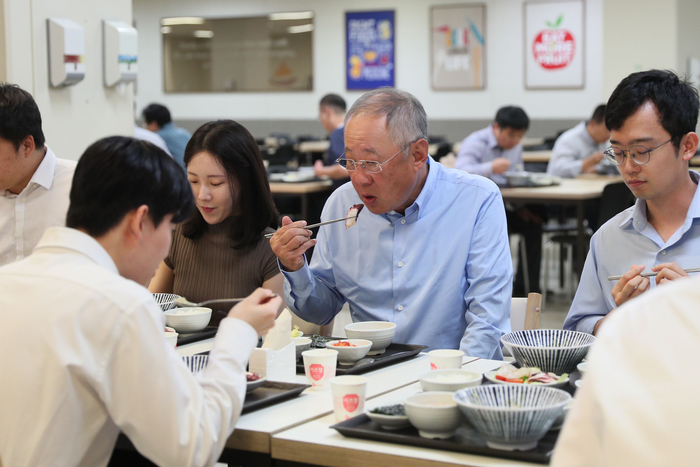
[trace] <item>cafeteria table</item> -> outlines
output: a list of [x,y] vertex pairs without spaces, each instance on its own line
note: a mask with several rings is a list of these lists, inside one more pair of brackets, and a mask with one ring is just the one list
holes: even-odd
[[559,185],[539,187],[517,187],[500,189],[504,201],[521,204],[546,204],[571,205],[576,207],[577,217],[577,271],[579,278],[584,264],[587,249],[587,242],[584,222],[585,206],[600,199],[604,189],[608,184],[617,183],[623,180],[620,176],[613,176],[590,174],[585,174],[573,179],[562,179]]
[[[311,391],[307,389],[299,396],[243,415],[239,418],[234,431],[227,441],[219,462],[227,462],[237,465],[265,466],[274,464],[271,454],[272,437],[276,434],[333,413],[331,391]],[[368,378],[367,398],[372,399],[417,382],[420,376],[430,370],[429,358],[426,353],[422,353],[414,358],[368,372],[361,375]],[[176,352],[181,355],[191,355],[209,350],[213,342],[213,337],[206,340],[177,347]],[[296,375],[294,382],[306,384],[306,376]],[[479,358],[464,356],[462,364],[469,364]],[[122,439],[121,447],[129,448]]]
[[295,195],[301,197],[301,219],[308,219],[308,194],[329,191],[332,186],[332,180],[314,180],[316,181],[300,182],[270,182],[270,189],[273,194]]
[[[525,462],[412,446],[345,437],[329,426],[336,423],[333,413],[273,435],[272,440],[272,456],[278,466],[306,464],[336,467],[354,467],[368,465],[394,467],[442,467],[463,466],[486,467],[498,466],[505,467],[542,465]],[[372,407],[395,403],[421,391],[420,383],[416,382],[369,400],[366,405]],[[499,368],[503,361],[479,359],[464,364],[462,369],[482,373]]]

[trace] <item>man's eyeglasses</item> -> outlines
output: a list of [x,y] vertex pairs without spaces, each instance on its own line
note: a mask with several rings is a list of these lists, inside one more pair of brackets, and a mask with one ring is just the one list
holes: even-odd
[[673,140],[669,138],[669,140],[651,149],[649,149],[641,145],[633,145],[629,150],[625,150],[612,146],[606,149],[604,153],[608,160],[617,166],[622,165],[627,153],[637,165],[643,165],[649,162],[650,158],[650,153],[655,150]]
[[376,161],[361,160],[357,161],[345,158],[345,153],[338,159],[336,161],[339,165],[349,172],[355,171],[358,165],[360,166],[369,173],[380,173],[382,170],[382,166],[407,149],[412,144],[417,141],[413,141],[400,150],[384,162],[380,163]]

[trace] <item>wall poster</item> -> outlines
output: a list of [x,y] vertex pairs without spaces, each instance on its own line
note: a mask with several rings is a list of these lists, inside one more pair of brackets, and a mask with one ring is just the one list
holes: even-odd
[[395,34],[394,11],[346,12],[346,74],[347,90],[370,90],[384,86],[395,87]]
[[524,25],[525,85],[526,89],[580,89],[584,87],[585,65],[585,4],[582,0],[574,1],[542,2],[524,2]]
[[484,89],[486,84],[485,49],[485,17],[486,7],[482,4],[471,4],[467,5],[455,5],[435,6],[431,7],[431,76],[432,88],[436,90],[457,90]]

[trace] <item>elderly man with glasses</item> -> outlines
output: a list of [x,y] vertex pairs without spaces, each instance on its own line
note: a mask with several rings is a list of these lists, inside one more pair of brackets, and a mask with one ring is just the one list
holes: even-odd
[[689,170],[689,162],[698,148],[698,136],[695,132],[699,108],[698,93],[692,85],[668,71],[652,70],[631,74],[619,84],[608,101],[605,116],[606,127],[611,131],[610,146],[604,154],[618,169],[626,184],[637,199],[636,204],[611,219],[594,234],[576,295],[563,328],[595,334],[608,314],[623,303],[658,285],[688,276],[684,269],[700,267],[700,193],[697,189],[700,174]]
[[[432,349],[449,348],[460,349],[473,356],[501,359],[502,355],[499,339],[509,328],[512,270],[503,203],[498,188],[490,180],[444,167],[428,156],[427,119],[423,106],[411,94],[390,88],[381,88],[361,96],[346,115],[344,156],[338,161],[349,173],[352,183],[344,185],[333,193],[325,205],[321,220],[341,218],[356,204],[365,205],[354,226],[347,228],[340,222],[320,227],[317,239],[311,239],[311,231],[304,229],[306,222],[283,218],[283,226],[270,241],[285,278],[285,292],[288,306],[303,319],[319,324],[329,324],[347,301],[354,321],[390,321],[397,324],[394,342],[427,345]],[[316,244],[310,266],[306,263],[304,251]]]

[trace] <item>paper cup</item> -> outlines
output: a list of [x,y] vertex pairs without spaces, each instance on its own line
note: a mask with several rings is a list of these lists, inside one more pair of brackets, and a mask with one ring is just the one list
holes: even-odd
[[332,393],[335,417],[337,422],[343,421],[364,413],[364,409],[366,394],[367,378],[362,376],[348,375],[332,378],[330,382]]
[[435,350],[428,352],[431,370],[446,369],[461,369],[464,352],[460,350],[446,349],[442,349],[440,350]]
[[324,390],[329,389],[329,380],[335,377],[338,351],[327,349],[315,349],[302,352],[302,357],[304,362],[305,372],[308,384],[311,384],[313,390]]

